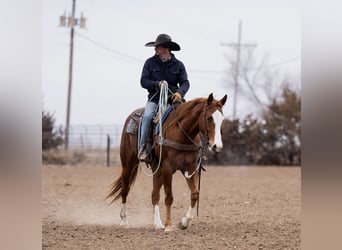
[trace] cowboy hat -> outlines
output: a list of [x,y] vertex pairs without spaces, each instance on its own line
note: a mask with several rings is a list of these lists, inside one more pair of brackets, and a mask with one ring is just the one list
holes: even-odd
[[161,45],[170,49],[171,50],[175,51],[179,51],[180,50],[180,46],[176,43],[172,41],[170,36],[166,34],[159,34],[155,41],[149,42],[145,44],[145,46],[150,47],[156,47]]

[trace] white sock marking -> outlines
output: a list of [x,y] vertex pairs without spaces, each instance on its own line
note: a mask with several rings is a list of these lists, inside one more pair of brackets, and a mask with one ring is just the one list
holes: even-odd
[[123,203],[122,206],[120,214],[121,221],[120,223],[121,227],[123,225],[128,225],[127,214],[126,210],[127,211],[126,203]]
[[159,207],[158,205],[155,205],[154,210],[154,225],[156,229],[160,229],[160,228],[164,229],[165,227],[162,223],[160,216]]
[[184,227],[188,227],[190,220],[193,218],[194,214],[194,209],[191,207],[190,206],[185,216],[183,218],[182,216],[181,223]]

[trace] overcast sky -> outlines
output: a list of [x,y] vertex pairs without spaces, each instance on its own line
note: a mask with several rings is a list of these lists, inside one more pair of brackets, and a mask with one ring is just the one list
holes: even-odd
[[[86,29],[75,28],[73,76],[71,114],[71,124],[122,124],[128,114],[136,108],[144,106],[147,99],[147,91],[140,86],[140,76],[144,61],[154,54],[153,48],[144,47],[145,43],[154,40],[159,33],[167,33],[181,46],[182,50],[174,53],[186,66],[191,86],[186,96],[187,99],[209,95],[212,91],[217,99],[227,94],[229,99],[224,110],[224,116],[232,118],[233,89],[226,84],[227,78],[224,71],[230,69],[227,57],[234,56],[234,49],[220,44],[237,42],[238,20],[242,20],[242,43],[257,43],[256,54],[260,59],[267,54],[270,65],[275,64],[281,75],[300,78],[301,53],[300,14],[299,7],[294,0],[276,4],[271,1],[264,1],[176,0],[172,1],[142,0],[76,0],[76,18],[82,11],[87,20]],[[70,29],[58,26],[60,14],[71,12],[72,0],[44,0],[42,8],[42,100],[44,109],[54,114],[57,124],[65,125],[67,96],[69,55]],[[238,104],[237,114],[241,117],[255,111],[241,100]]]

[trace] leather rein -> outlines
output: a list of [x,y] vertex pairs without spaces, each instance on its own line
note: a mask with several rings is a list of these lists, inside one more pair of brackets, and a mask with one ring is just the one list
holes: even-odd
[[[177,120],[177,124],[183,133],[192,143],[193,144],[183,144],[167,139],[162,138],[164,137],[157,137],[156,143],[160,145],[162,148],[162,146],[174,148],[174,149],[182,151],[195,151],[199,150],[200,153],[198,161],[198,165],[196,169],[194,170],[192,174],[189,175],[187,171],[183,174],[187,179],[191,178],[197,171],[198,173],[198,190],[200,193],[201,174],[201,170],[206,171],[202,164],[202,160],[206,146],[209,144],[209,139],[207,123],[207,116],[206,111],[207,105],[206,103],[203,109],[204,113],[204,117],[205,129],[204,140],[202,137],[200,132],[201,141],[200,143],[196,143],[189,135],[184,129],[178,119],[177,119],[177,115],[176,111],[173,106],[173,112]],[[199,216],[199,198],[198,196],[197,205],[197,216]]]

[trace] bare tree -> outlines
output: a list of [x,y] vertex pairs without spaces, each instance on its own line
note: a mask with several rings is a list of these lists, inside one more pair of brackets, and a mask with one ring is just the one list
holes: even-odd
[[[249,105],[254,107],[260,116],[264,112],[266,107],[271,104],[274,98],[281,96],[283,88],[289,85],[289,81],[285,78],[282,75],[278,69],[269,64],[269,57],[265,54],[257,63],[256,54],[256,48],[252,47],[250,48],[246,48],[241,52],[239,64],[238,66],[234,55],[227,58],[230,65],[230,69],[228,72],[225,84],[228,88],[234,89],[234,79],[236,72],[239,72],[238,78],[237,97],[240,103],[242,100],[249,103]],[[237,66],[240,70],[235,70]]]

